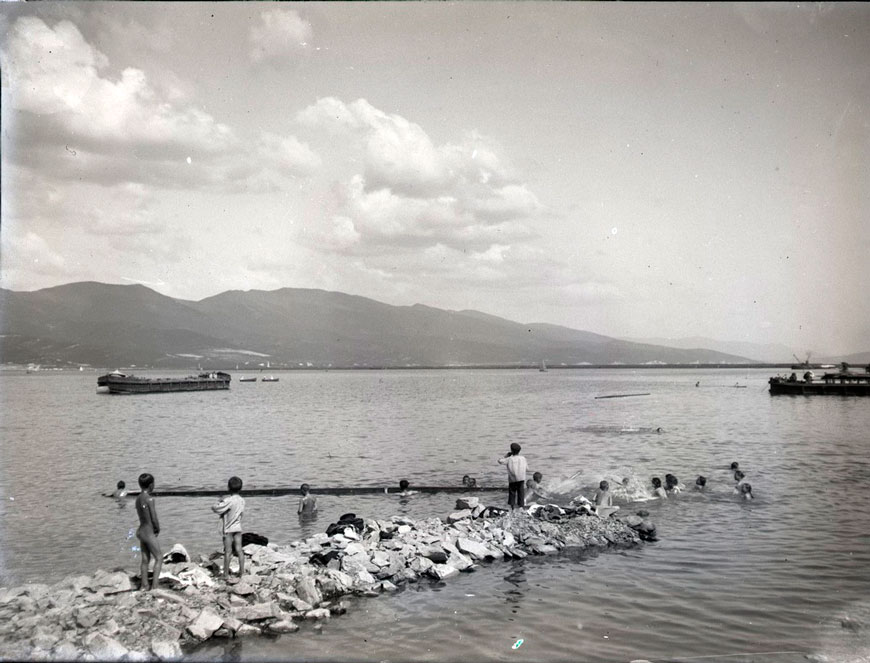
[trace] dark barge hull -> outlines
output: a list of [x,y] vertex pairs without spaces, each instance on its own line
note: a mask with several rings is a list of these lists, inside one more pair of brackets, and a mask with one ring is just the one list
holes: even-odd
[[178,378],[151,378],[109,374],[98,377],[98,387],[107,389],[108,393],[119,394],[152,393],[210,390],[224,390],[229,389],[231,377],[228,373],[218,372]]
[[870,382],[864,381],[846,381],[840,382],[833,380],[814,382],[797,381],[793,382],[780,378],[770,378],[769,383],[769,394],[774,395],[828,395],[851,396],[870,396]]

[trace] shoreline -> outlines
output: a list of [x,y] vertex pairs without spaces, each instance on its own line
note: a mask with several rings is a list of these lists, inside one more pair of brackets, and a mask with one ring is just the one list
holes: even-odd
[[[222,550],[194,561],[164,562],[159,590],[137,591],[137,577],[122,569],[68,577],[52,585],[33,583],[11,588],[0,588],[0,660],[132,660],[177,660],[211,638],[234,638],[291,633],[299,629],[298,622],[328,619],[347,612],[344,596],[378,596],[410,583],[445,580],[482,563],[556,553],[563,548],[617,549],[641,544],[642,518],[601,518],[583,509],[536,507],[512,513],[479,504],[478,498],[464,498],[444,521],[437,517],[415,521],[397,515],[388,520],[352,519],[333,536],[322,533],[284,546],[248,544],[244,548],[246,574],[234,585],[221,580]],[[188,555],[182,548],[177,554],[183,559]]]

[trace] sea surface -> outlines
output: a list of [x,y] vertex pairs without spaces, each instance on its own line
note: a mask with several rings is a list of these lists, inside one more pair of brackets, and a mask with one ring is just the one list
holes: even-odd
[[[236,371],[229,391],[121,396],[96,394],[96,372],[0,373],[0,586],[56,581],[67,575],[120,566],[137,570],[135,508],[102,496],[121,478],[133,488],[141,471],[154,474],[158,491],[174,488],[222,489],[231,475],[242,476],[246,487],[396,485],[402,477],[417,485],[458,485],[467,473],[484,485],[506,484],[505,469],[496,462],[512,442],[521,443],[531,471],[540,471],[556,502],[591,492],[601,478],[629,483],[615,491],[623,512],[646,508],[657,525],[660,541],[627,551],[580,554],[576,552],[487,565],[443,583],[425,583],[373,599],[355,599],[351,611],[316,630],[307,624],[296,634],[202,647],[190,656],[200,660],[531,661],[805,661],[804,654],[824,655],[830,661],[870,661],[870,398],[769,396],[765,385],[771,370],[625,369],[552,370],[431,370],[282,372],[278,383],[239,383]],[[319,520],[302,526],[295,513],[298,497],[247,497],[244,526],[281,544],[322,531],[345,511],[365,517],[447,517],[456,496],[420,494],[402,499],[396,496],[318,497]],[[156,498],[164,550],[179,541],[194,555],[216,551],[221,544],[210,498]],[[675,473],[688,490],[672,499],[648,501],[649,477]],[[732,494],[731,461],[744,468],[757,499],[745,503]],[[698,474],[708,476],[706,495],[689,490]],[[595,396],[642,393],[649,395],[604,399]],[[497,504],[507,497],[497,493],[488,496]]]

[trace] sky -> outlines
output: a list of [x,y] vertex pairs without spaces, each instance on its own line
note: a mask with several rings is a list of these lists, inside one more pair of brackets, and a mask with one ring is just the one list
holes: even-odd
[[870,311],[866,276],[870,246],[870,7],[862,4],[536,3],[501,2],[217,3],[0,3],[0,66],[2,73],[0,288],[31,290],[72,282],[140,283],[171,297],[197,300],[228,290],[311,288],[341,291],[396,305],[422,304],[452,310],[473,309],[523,322],[547,322],[617,337],[687,337],[783,344],[819,355],[870,351]]

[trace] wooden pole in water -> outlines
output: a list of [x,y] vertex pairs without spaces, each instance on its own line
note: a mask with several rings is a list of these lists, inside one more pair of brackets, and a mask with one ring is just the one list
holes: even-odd
[[[397,486],[382,487],[372,486],[361,486],[357,487],[311,487],[309,492],[313,494],[342,496],[349,495],[388,494],[402,494],[402,489]],[[490,486],[484,487],[449,486],[410,486],[408,490],[412,492],[431,494],[439,493],[456,494],[467,494],[501,492],[506,492],[507,488]],[[156,497],[219,497],[227,494],[227,490],[185,489],[170,489],[155,491],[151,494]],[[267,488],[243,489],[240,494],[245,497],[300,495],[300,488],[277,487]],[[134,497],[140,494],[139,490],[128,491],[127,496]],[[102,496],[111,497],[110,493]]]

